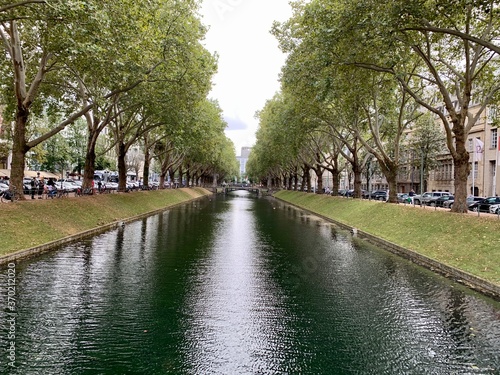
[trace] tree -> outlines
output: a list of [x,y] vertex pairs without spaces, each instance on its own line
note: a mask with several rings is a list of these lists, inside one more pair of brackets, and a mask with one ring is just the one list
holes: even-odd
[[[9,121],[14,120],[14,128],[12,134],[12,151],[11,180],[14,185],[21,186],[24,173],[25,155],[29,150],[56,134],[83,114],[89,108],[77,108],[71,98],[64,89],[68,62],[77,60],[77,55],[87,48],[88,40],[97,31],[94,13],[88,11],[99,4],[89,2],[83,7],[78,1],[53,0],[49,6],[47,1],[31,1],[8,4],[1,7],[0,35],[6,51],[6,59],[0,61],[3,82],[1,94],[6,105],[4,120]],[[39,114],[44,110],[55,114],[54,108],[61,107],[63,103],[67,105],[65,120],[34,139],[28,139],[29,121],[34,111]]]
[[411,153],[410,165],[420,171],[423,182],[423,186],[421,186],[421,192],[427,191],[427,183],[429,172],[437,166],[438,156],[444,154],[446,141],[445,136],[440,128],[436,127],[434,115],[429,114],[424,115],[416,122],[408,142],[408,153]]
[[[283,40],[281,44],[286,51],[298,47],[304,35],[313,35],[318,50],[315,54],[322,57],[326,64],[346,64],[392,75],[406,92],[421,106],[440,118],[445,130],[447,147],[454,161],[455,201],[453,212],[466,212],[467,180],[469,172],[469,153],[466,146],[469,133],[486,108],[498,95],[500,84],[496,78],[499,62],[497,41],[500,33],[499,8],[497,2],[478,0],[461,0],[446,2],[438,1],[401,0],[382,3],[375,0],[317,0],[306,3],[302,2],[296,5],[296,16],[282,27]],[[409,55],[417,65],[405,63]],[[471,112],[471,106],[478,102],[477,110]]]
[[[137,110],[135,106],[142,106],[157,125],[168,123],[159,117],[170,117],[169,111],[182,112],[207,95],[210,87],[210,79],[215,70],[215,60],[199,42],[204,37],[205,29],[196,17],[198,4],[192,1],[182,2],[171,2],[159,0],[125,8],[114,9],[117,14],[124,14],[120,18],[123,31],[119,38],[124,38],[130,43],[116,43],[112,46],[117,49],[122,59],[116,63],[112,52],[103,62],[108,62],[107,66],[114,68],[118,64],[121,69],[112,73],[113,80],[92,80],[93,87],[87,83],[80,85],[81,89],[80,97],[94,105],[94,109],[86,115],[89,134],[87,150],[85,178],[84,184],[90,183],[93,173],[95,153],[94,147],[102,131],[112,122],[118,121],[117,116],[122,116],[125,109]],[[142,49],[138,50],[129,47],[139,45]]]

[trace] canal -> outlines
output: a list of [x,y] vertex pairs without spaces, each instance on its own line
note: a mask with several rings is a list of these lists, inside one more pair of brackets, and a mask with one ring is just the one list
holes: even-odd
[[3,267],[0,276],[1,287],[0,374],[90,374],[491,374],[500,374],[500,304],[384,251],[352,240],[348,234],[314,216],[269,198],[257,198],[247,192],[236,192],[224,197],[215,197],[186,204],[33,259]]

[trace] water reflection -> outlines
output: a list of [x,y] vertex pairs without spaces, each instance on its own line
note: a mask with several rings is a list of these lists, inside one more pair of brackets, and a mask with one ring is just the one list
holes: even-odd
[[[347,234],[315,217],[273,200],[255,198],[250,193],[240,192],[230,196],[195,202],[126,226],[16,266],[17,282],[16,368],[9,368],[5,356],[0,359],[0,373],[19,374],[415,374],[500,374],[500,305],[393,255],[359,242],[353,242]],[[8,327],[3,324],[0,333],[0,345],[4,354],[8,344]],[[7,319],[6,289],[2,287],[2,323]],[[2,272],[0,282],[5,286],[7,272]]]

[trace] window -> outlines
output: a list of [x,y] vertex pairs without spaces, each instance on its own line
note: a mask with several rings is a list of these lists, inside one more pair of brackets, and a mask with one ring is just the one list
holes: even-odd
[[491,123],[496,119],[497,115],[497,108],[494,106],[489,106],[487,110],[487,118],[489,123]]
[[474,175],[474,180],[477,180],[478,178],[478,173],[479,169],[478,166],[478,162],[475,162],[474,165],[474,169],[472,172],[472,163],[470,163],[471,169],[471,170],[468,177],[471,178],[472,178],[472,175]]
[[496,149],[498,145],[498,132],[496,128],[495,129],[491,129],[491,147],[492,149]]

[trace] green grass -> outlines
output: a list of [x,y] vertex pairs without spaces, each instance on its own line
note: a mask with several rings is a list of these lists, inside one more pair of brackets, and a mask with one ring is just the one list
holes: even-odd
[[132,193],[105,194],[101,195],[43,200],[31,200],[0,204],[0,255],[2,255],[37,246],[107,224],[175,205],[210,193],[206,190],[199,188],[189,189],[161,190],[157,191],[144,191]]
[[288,191],[280,191],[274,195],[280,199],[342,223],[356,228],[419,253],[443,263],[465,271],[496,284],[500,286],[500,220],[495,216],[491,217],[466,214],[455,214],[448,211],[400,205],[389,204],[382,202],[350,199]]

